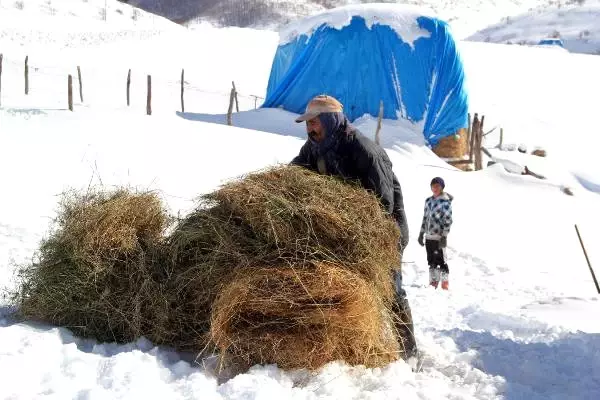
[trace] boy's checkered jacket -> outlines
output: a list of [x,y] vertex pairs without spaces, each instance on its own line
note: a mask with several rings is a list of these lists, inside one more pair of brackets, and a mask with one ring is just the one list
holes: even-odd
[[440,240],[442,236],[448,236],[453,221],[452,218],[452,204],[453,196],[447,193],[444,193],[437,198],[432,196],[426,199],[425,203],[423,220],[421,227],[421,232],[425,234],[425,239],[436,240]]

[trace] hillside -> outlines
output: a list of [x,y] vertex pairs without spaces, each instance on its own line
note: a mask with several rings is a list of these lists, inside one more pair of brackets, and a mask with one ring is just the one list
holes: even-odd
[[560,38],[564,44],[564,48],[571,52],[600,55],[600,25],[598,21],[600,17],[600,0],[573,0],[565,4],[548,7],[538,8],[527,13],[505,19],[501,22],[491,26],[469,37],[467,40],[526,45],[537,45],[542,38]]
[[552,4],[556,0],[408,0],[404,1],[384,0],[373,1],[369,0],[220,0],[127,0],[128,3],[178,22],[209,21],[222,26],[234,26],[277,29],[282,25],[300,17],[310,15],[328,8],[359,3],[401,3],[417,5],[429,8],[451,23],[458,36],[469,35],[494,23],[499,22],[501,18],[520,14],[532,8]]

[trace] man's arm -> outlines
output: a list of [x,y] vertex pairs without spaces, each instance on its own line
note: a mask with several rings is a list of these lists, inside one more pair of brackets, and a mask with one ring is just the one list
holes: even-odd
[[400,228],[402,237],[401,240],[402,248],[405,249],[409,242],[409,231],[408,224],[405,212],[403,200],[403,196],[401,186],[396,176],[392,171],[393,178],[394,192],[394,215],[397,221]]
[[309,158],[309,145],[310,145],[307,141],[301,148],[299,153],[290,163],[290,165],[302,166],[303,167],[311,168],[311,166]]

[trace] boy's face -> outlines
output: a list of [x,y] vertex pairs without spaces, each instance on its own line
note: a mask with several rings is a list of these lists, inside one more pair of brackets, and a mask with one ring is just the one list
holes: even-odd
[[431,185],[431,189],[433,193],[434,196],[437,197],[442,193],[442,188],[440,184],[438,183],[433,183],[435,184]]

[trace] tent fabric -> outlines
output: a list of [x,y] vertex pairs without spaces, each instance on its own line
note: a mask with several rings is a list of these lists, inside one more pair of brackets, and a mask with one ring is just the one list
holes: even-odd
[[374,117],[379,114],[380,100],[384,106],[384,118],[389,119],[405,118],[415,123],[422,123],[425,140],[434,147],[441,138],[451,135],[468,124],[468,108],[463,65],[446,23],[435,18],[420,15],[416,20],[419,28],[430,32],[429,37],[420,37],[410,44],[405,42],[391,26],[375,23],[369,29],[364,18],[356,14],[345,27],[339,29],[324,23],[309,34],[303,33],[278,47],[273,61],[265,101],[261,107],[272,108],[279,107],[298,114],[303,113],[310,99],[319,94],[329,94],[339,99],[344,106],[344,110],[351,122],[367,113]]

